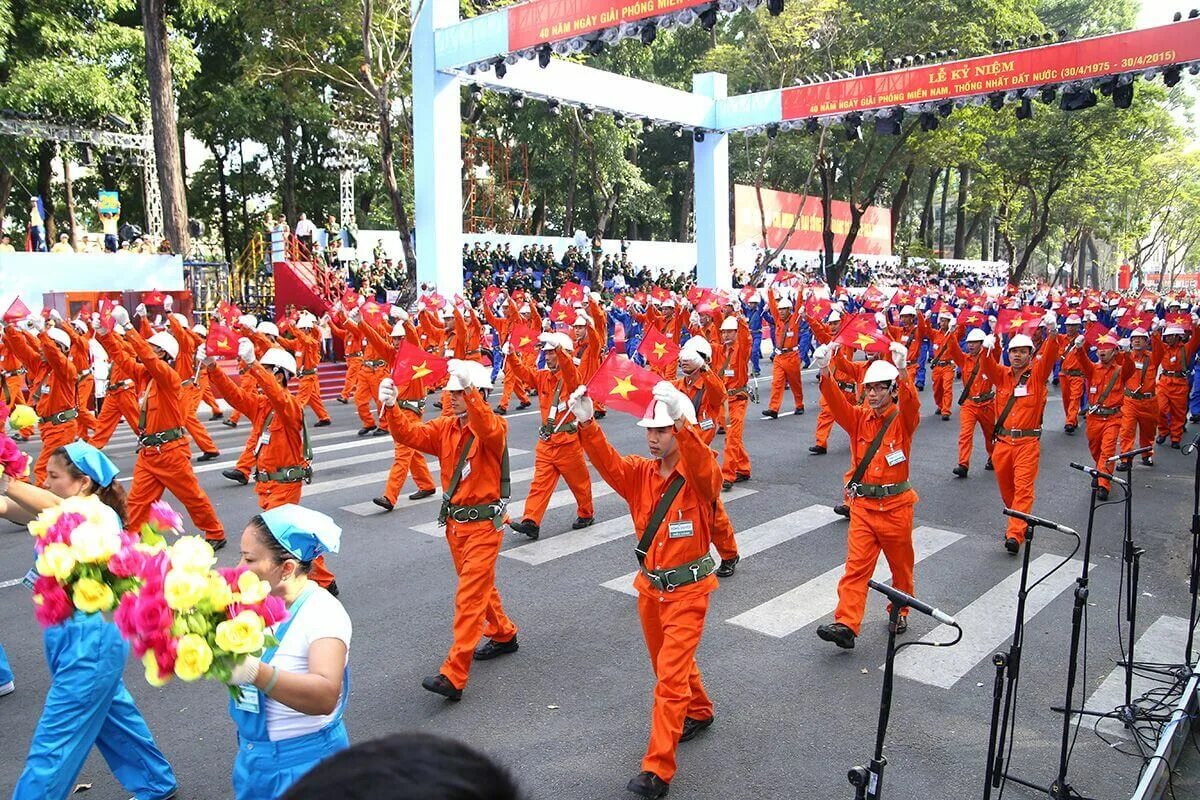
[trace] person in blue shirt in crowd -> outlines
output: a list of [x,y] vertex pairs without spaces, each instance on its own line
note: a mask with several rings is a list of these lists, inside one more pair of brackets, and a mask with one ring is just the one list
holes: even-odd
[[756,376],[761,373],[760,365],[761,347],[763,336],[763,323],[767,320],[773,326],[769,312],[765,310],[759,297],[756,295],[747,302],[743,302],[742,306],[752,337],[751,357],[752,373]]

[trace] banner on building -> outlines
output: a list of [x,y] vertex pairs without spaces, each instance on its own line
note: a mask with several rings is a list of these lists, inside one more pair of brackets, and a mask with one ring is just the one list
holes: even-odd
[[[822,238],[823,224],[823,205],[820,198],[762,188],[762,206],[760,210],[756,189],[752,185],[734,185],[734,245],[762,245],[765,220],[766,247],[775,248],[786,242],[785,250],[820,251],[824,249]],[[863,215],[860,228],[852,246],[852,254],[891,256],[891,224],[890,209],[871,205]],[[851,224],[850,206],[848,202],[833,200],[831,209],[835,251],[841,251]],[[788,238],[794,219],[797,223]]]
[[533,0],[508,8],[508,50],[517,50],[579,36],[599,30],[707,4],[711,0]]

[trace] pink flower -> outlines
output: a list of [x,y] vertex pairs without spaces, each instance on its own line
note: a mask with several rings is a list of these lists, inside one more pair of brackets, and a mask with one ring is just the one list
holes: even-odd
[[126,530],[121,530],[120,535],[122,549],[130,548],[137,544],[141,543],[141,537],[137,532]]
[[173,530],[179,532],[183,531],[183,524],[181,516],[173,510],[169,504],[161,500],[152,503],[148,520],[150,524],[160,532],[167,530]]
[[45,576],[40,576],[35,583],[33,597],[35,608],[35,616],[38,622],[44,627],[49,627],[60,624],[70,618],[74,611],[72,604],[64,589],[55,579]]
[[114,622],[123,638],[132,641],[136,640],[136,627],[134,623],[133,614],[137,604],[137,597],[134,593],[130,592],[123,595],[120,599],[117,607],[114,612]]
[[65,512],[59,516],[47,530],[46,535],[41,541],[42,546],[55,542],[60,542],[69,545],[72,531],[87,519],[83,515],[75,512]]
[[107,564],[108,571],[118,578],[128,578],[140,575],[147,558],[145,554],[130,547],[126,547],[117,553],[111,556]]
[[170,569],[169,554],[165,551],[159,551],[145,558],[140,575],[143,581],[141,594],[162,594],[165,578]]
[[263,617],[265,623],[268,627],[276,625],[286,620],[289,615],[286,605],[282,598],[274,595],[268,595],[263,602],[259,604],[255,610]]
[[[14,441],[5,436],[0,439],[0,467],[5,475],[15,478],[23,479],[27,476],[29,457],[17,447]],[[9,416],[7,407],[3,407],[0,411],[0,430]],[[0,407],[4,406],[0,400]]]
[[176,640],[169,638],[155,644],[153,650],[160,675],[169,675],[173,674],[176,660]]
[[170,630],[173,622],[173,615],[164,598],[161,594],[146,594],[145,587],[138,593],[136,605],[130,610],[130,621],[134,630],[138,636],[149,638]]
[[249,571],[247,567],[239,565],[240,566],[229,568],[218,568],[216,570],[227,583],[231,589],[235,592],[239,590],[238,583],[238,578],[245,572]]

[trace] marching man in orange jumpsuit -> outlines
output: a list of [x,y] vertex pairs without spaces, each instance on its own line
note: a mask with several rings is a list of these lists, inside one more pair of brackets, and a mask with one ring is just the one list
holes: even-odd
[[638,595],[638,614],[656,678],[649,742],[638,774],[630,780],[627,790],[644,798],[665,797],[676,771],[676,746],[691,739],[714,723],[714,707],[706,692],[694,657],[702,635],[710,596],[717,587],[711,553],[715,503],[720,496],[720,472],[715,455],[703,441],[690,400],[668,382],[662,381],[653,388],[653,398],[639,426],[645,428],[651,458],[619,455],[594,421],[594,405],[582,386],[571,395],[569,406],[579,425],[579,436],[587,456],[606,482],[627,502],[639,540],[635,550],[640,566],[634,585]]
[[[109,352],[110,369],[105,397],[91,444],[100,450],[108,443],[123,418],[136,436],[141,434],[137,426],[138,416],[138,390],[133,377],[122,368]],[[112,339],[116,347],[128,347],[120,336]]]
[[1189,367],[1200,345],[1200,335],[1193,331],[1188,341],[1184,343],[1185,330],[1179,325],[1169,324],[1163,329],[1162,343],[1163,355],[1160,361],[1161,371],[1157,386],[1160,413],[1156,443],[1163,444],[1169,436],[1171,448],[1179,450],[1186,420],[1189,389]]
[[[542,320],[529,303],[525,302],[520,307],[509,297],[504,317],[497,317],[487,305],[484,309],[485,316],[489,323],[497,332],[502,345],[509,342],[514,327],[519,324],[527,326],[536,333],[542,331]],[[509,399],[515,391],[519,402],[519,409],[528,408],[531,404],[526,388],[510,370],[505,368],[502,393],[495,410],[500,414],[507,414]]]
[[[1116,454],[1121,424],[1121,417],[1124,395],[1121,387],[1133,376],[1134,370],[1132,362],[1123,355],[1118,355],[1119,341],[1109,333],[1097,339],[1096,347],[1100,363],[1093,363],[1089,358],[1082,358],[1080,362],[1088,388],[1087,433],[1089,448],[1097,470],[1107,473],[1113,468],[1107,460]],[[1099,478],[1098,500],[1108,500],[1110,483],[1106,478]],[[1076,346],[1083,347],[1083,336],[1076,339]]]
[[197,462],[205,462],[214,460],[220,456],[220,451],[204,425],[198,419],[197,414],[202,394],[198,381],[199,370],[195,362],[195,355],[204,340],[187,328],[187,319],[182,314],[169,314],[167,320],[170,336],[179,344],[179,354],[175,361],[175,366],[180,376],[183,402],[184,427],[195,443],[201,450],[201,455],[197,458]]
[[[148,519],[151,504],[161,498],[166,489],[183,503],[194,525],[205,534],[206,539],[216,550],[224,547],[227,540],[222,526],[207,495],[199,486],[190,459],[190,449],[184,425],[185,415],[182,382],[172,363],[179,355],[179,344],[170,334],[160,332],[145,340],[132,329],[125,334],[129,352],[115,341],[116,334],[101,327],[99,331],[101,342],[116,364],[139,381],[148,380],[146,392],[140,403],[139,428],[139,447],[127,502],[128,528],[135,531]],[[124,325],[129,321],[127,312],[118,306],[112,313],[115,322]]]
[[297,397],[302,406],[308,407],[317,415],[317,421],[313,427],[323,427],[331,425],[331,420],[322,400],[317,369],[321,359],[321,335],[316,329],[317,321],[311,314],[303,313],[294,326],[285,322],[284,330],[291,334],[295,341],[297,359],[299,368]]
[[[373,324],[362,318],[359,308],[352,308],[347,311],[347,329],[354,331],[364,339],[365,347],[361,370],[359,374],[356,403],[369,408],[369,403],[373,400],[378,403],[378,390],[381,382],[388,376],[391,365],[389,358],[389,347],[378,347],[379,340],[367,339],[365,331]],[[373,416],[371,425],[365,424],[358,432],[359,436],[372,435],[387,435],[386,424],[375,425]],[[379,406],[378,411],[384,410]]]
[[[1129,357],[1134,369],[1133,373],[1123,385],[1125,399],[1122,410],[1119,451],[1123,452],[1152,445],[1158,424],[1159,410],[1156,388],[1156,379],[1163,352],[1160,341],[1156,339],[1152,341],[1148,332],[1140,326],[1131,332]],[[1141,455],[1142,464],[1153,467],[1153,451]],[[1127,472],[1131,466],[1126,459],[1116,468]]]
[[[77,372],[69,354],[72,342],[69,335],[57,327],[45,328],[36,338],[10,327],[5,330],[6,343],[31,373],[44,358],[45,366],[44,378],[31,389],[30,398],[39,417],[38,430],[41,440],[41,449],[32,471],[36,482],[40,486],[46,478],[46,465],[54,451],[78,438],[76,397],[77,385]],[[31,346],[31,340],[40,349],[40,353]]]
[[1068,343],[1062,354],[1059,376],[1059,382],[1065,417],[1064,432],[1071,435],[1077,430],[1082,397],[1084,392],[1084,372],[1079,360],[1087,360],[1086,348],[1075,345],[1081,326],[1081,318],[1075,314],[1071,314],[1066,317],[1064,340]]
[[932,371],[933,396],[937,412],[944,421],[949,421],[952,407],[955,373],[955,363],[951,357],[952,343],[956,344],[958,336],[953,327],[954,316],[947,312],[940,312],[938,316],[937,328],[928,332],[928,337],[933,347],[930,363]]
[[[326,319],[332,332],[343,339],[346,364],[346,372],[343,386],[337,399],[339,403],[346,404],[353,400],[363,428],[371,429],[375,428],[375,420],[371,413],[369,399],[357,390],[361,379],[364,344],[363,338],[353,326],[344,326],[327,314]],[[342,308],[339,304],[334,306],[335,313]]]
[[[447,386],[451,412],[423,424],[408,414],[396,414],[388,420],[397,426],[392,436],[411,447],[439,458],[444,495],[438,522],[446,525],[446,537],[458,576],[452,646],[438,673],[421,681],[424,689],[458,702],[467,683],[472,660],[488,660],[518,651],[517,628],[504,612],[495,583],[495,565],[503,538],[502,530],[509,491],[506,423],[485,403],[480,390],[491,389],[490,370],[477,362],[450,360]],[[398,390],[390,377],[380,383],[379,399],[386,408],[397,404]],[[488,641],[476,649],[480,636],[488,636]]]
[[[1039,468],[1041,427],[1047,396],[1047,384],[1060,349],[1058,335],[1050,335],[1037,358],[1033,358],[1033,341],[1028,335],[1016,334],[1010,338],[1008,345],[1009,367],[1004,367],[995,356],[984,358],[981,367],[996,387],[995,407],[997,411],[995,426],[995,442],[992,457],[1001,496],[1005,506],[1027,514],[1031,513],[1036,494],[1036,482]],[[1024,541],[1025,524],[1017,518],[1008,518],[1005,536],[1005,549],[1015,555]]]
[[[853,649],[865,609],[868,586],[881,549],[891,569],[895,588],[912,595],[914,590],[913,509],[919,498],[909,483],[909,462],[913,435],[920,422],[920,401],[907,370],[907,348],[899,342],[892,342],[891,361],[877,359],[868,366],[863,377],[865,402],[854,406],[837,386],[829,366],[824,367],[828,380],[820,381],[822,395],[837,423],[848,433],[855,466],[846,487],[850,498],[850,519],[845,571],[838,585],[838,602],[833,623],[818,626],[817,636],[844,649]],[[907,609],[903,610],[894,632],[900,634],[907,629]]]
[[984,468],[989,471],[994,469],[992,458],[994,445],[995,409],[993,401],[995,396],[994,386],[983,369],[983,360],[991,358],[983,349],[988,338],[981,328],[972,328],[966,336],[967,352],[963,353],[955,337],[951,338],[949,357],[963,374],[963,389],[958,398],[958,404],[961,408],[958,447],[958,462],[952,473],[961,478],[967,478],[974,441],[974,430],[977,425],[982,432],[988,458]]
[[744,429],[750,394],[749,388],[750,350],[752,343],[752,337],[745,320],[734,316],[728,316],[721,322],[720,337],[725,356],[721,374],[726,390],[728,417],[722,463],[722,489],[731,488],[733,483],[748,481],[751,476],[751,460],[744,443]]
[[777,300],[773,292],[767,294],[773,322],[771,328],[774,357],[772,363],[772,384],[769,406],[761,412],[764,417],[777,418],[783,397],[785,386],[790,386],[795,405],[794,414],[801,416],[804,412],[804,400],[801,379],[800,356],[798,351],[800,314],[794,313],[792,300],[787,295]]
[[560,476],[565,480],[576,500],[578,516],[571,528],[580,530],[593,524],[594,510],[590,475],[577,437],[575,423],[562,422],[566,416],[566,400],[580,383],[579,372],[572,359],[573,342],[566,333],[543,333],[538,337],[545,355],[545,367],[534,371],[506,342],[504,348],[507,364],[521,382],[533,388],[537,394],[542,421],[535,453],[534,475],[524,507],[521,522],[510,522],[510,529],[534,539],[539,538],[541,522]]
[[[845,358],[830,358],[829,363],[833,365],[833,374],[836,385],[844,393],[852,404],[857,404],[858,400],[860,371],[849,369],[852,362]],[[815,455],[823,455],[827,453],[828,439],[834,424],[834,419],[823,401],[823,395],[818,395],[819,411],[815,431],[815,444],[809,447],[809,452]],[[807,321],[814,338],[827,348],[821,352],[830,355],[829,346],[833,340],[836,328],[841,318],[840,312],[835,309],[830,312],[827,323],[806,314]],[[825,379],[822,369],[818,374],[818,381]]]

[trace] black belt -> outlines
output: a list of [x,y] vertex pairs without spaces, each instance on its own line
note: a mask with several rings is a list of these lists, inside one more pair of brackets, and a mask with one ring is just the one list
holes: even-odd
[[1090,407],[1087,411],[1088,415],[1104,418],[1112,417],[1121,412],[1121,409],[1117,407]]
[[932,360],[931,364],[934,367],[945,366],[949,366],[953,364],[953,362],[948,360]]
[[9,371],[0,371],[0,375],[1,375],[5,378],[15,377],[26,374],[27,372],[26,368],[22,367],[15,370]]
[[295,465],[268,472],[263,471],[256,468],[255,477],[256,482],[300,483],[299,482],[311,483],[313,473],[310,465]]
[[374,369],[382,366],[386,365],[387,361],[385,360],[363,360],[363,366]]
[[852,496],[872,498],[880,498],[902,494],[911,488],[910,482],[906,480],[898,483],[884,485],[874,484],[854,484],[847,487]]
[[156,448],[180,439],[185,436],[185,430],[181,427],[176,427],[168,430],[139,437],[139,445],[143,448]]
[[107,390],[110,392],[117,390],[129,389],[134,387],[134,381],[131,379],[127,379],[108,384]]
[[794,351],[797,349],[794,347],[790,347],[788,348],[776,348],[776,353],[789,353]]
[[969,400],[980,403],[988,402],[994,399],[995,395],[994,390],[982,394],[968,397]]
[[678,587],[695,583],[707,577],[715,571],[716,565],[711,554],[706,554],[700,558],[674,568],[653,570],[643,568],[642,571],[653,586],[661,591],[672,592]]
[[189,387],[195,385],[195,378],[189,378],[181,381],[181,387]]
[[304,377],[317,374],[317,369],[313,368],[314,369],[310,369],[300,370],[298,373],[298,377]]
[[996,435],[1014,439],[1029,438],[1033,438],[1040,439],[1042,429],[1016,430],[1000,428],[996,431]]
[[1083,370],[1062,370],[1060,373],[1071,377],[1083,377],[1084,375]]
[[845,393],[852,394],[856,394],[858,389],[856,383],[838,381],[837,384],[839,388]]
[[442,525],[449,519],[461,523],[477,521],[488,521],[504,515],[506,504],[503,500],[492,503],[468,506],[452,504],[444,498],[438,521]]
[[63,411],[57,412],[44,417],[39,417],[39,423],[44,424],[63,424],[77,417],[78,413],[77,409],[68,409]]
[[77,375],[77,383],[81,381],[88,376],[92,375],[93,370],[89,368],[78,372]]
[[1167,377],[1183,378],[1185,379],[1189,377],[1189,374],[1185,371],[1170,371],[1164,370],[1161,374],[1162,376]]
[[406,400],[399,400],[397,403],[397,407],[410,411],[418,416],[422,416],[425,406],[425,401],[423,400],[416,401]]
[[1127,389],[1125,391],[1125,397],[1137,400],[1147,400],[1156,398],[1155,392],[1140,392]]
[[544,441],[548,441],[553,434],[558,433],[574,433],[577,429],[575,423],[565,423],[557,427],[549,422],[540,426],[538,433],[539,437]]

